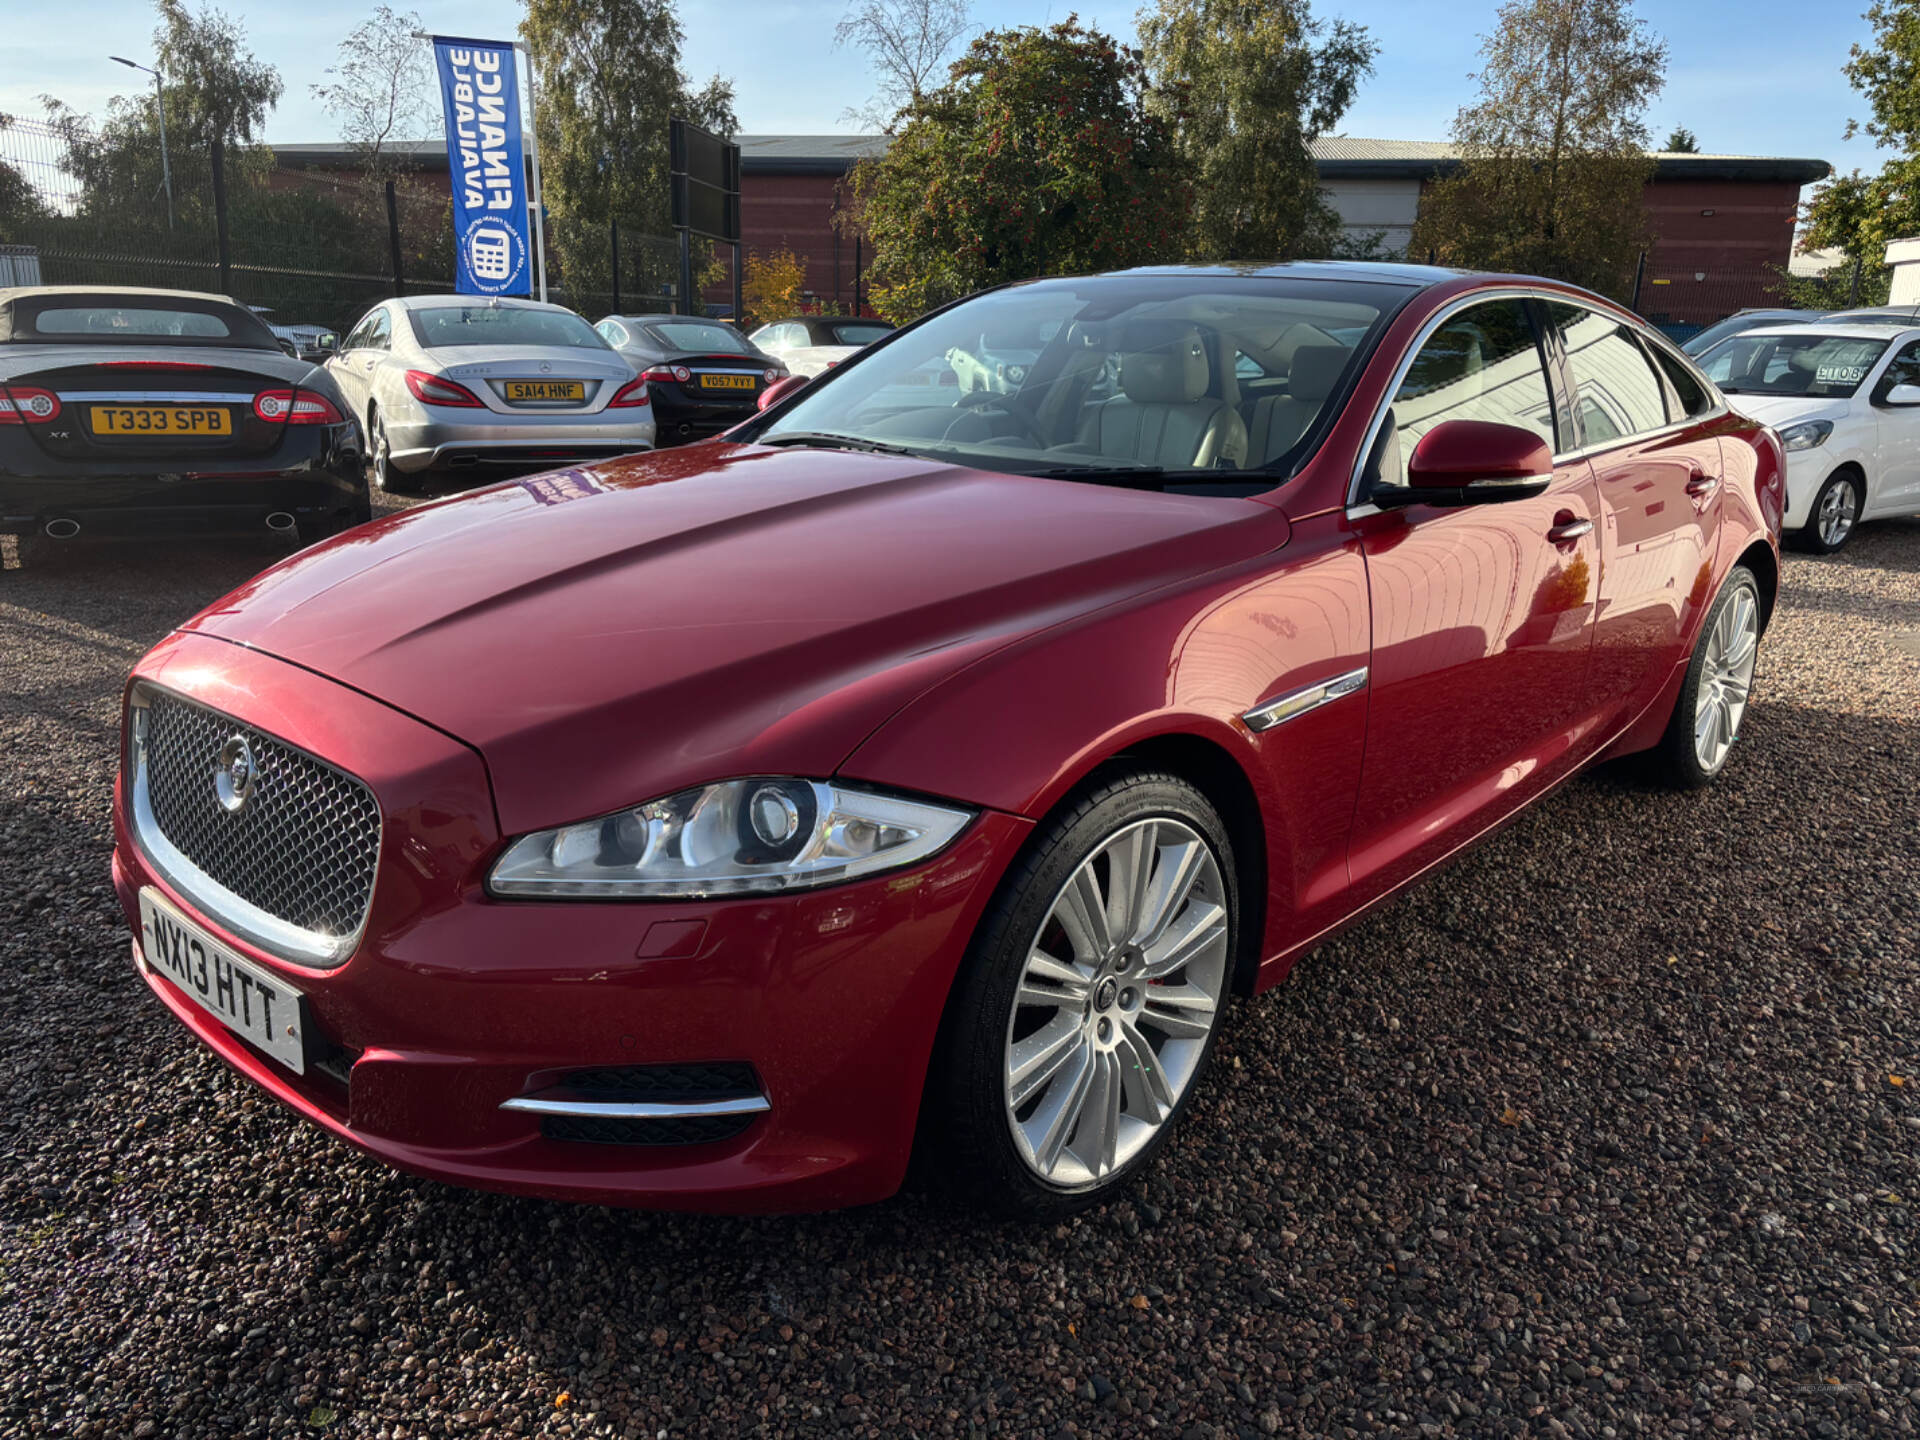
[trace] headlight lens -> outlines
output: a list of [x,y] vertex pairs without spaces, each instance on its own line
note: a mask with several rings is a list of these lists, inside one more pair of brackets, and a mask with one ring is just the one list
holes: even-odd
[[489,889],[500,896],[693,898],[786,891],[837,883],[913,864],[939,851],[971,821],[975,812],[804,779],[764,778],[731,781],[692,789],[612,815],[521,837],[511,845],[490,874]]
[[1783,449],[1789,452],[1812,449],[1824,443],[1830,436],[1834,427],[1831,420],[1811,420],[1785,427],[1779,431]]

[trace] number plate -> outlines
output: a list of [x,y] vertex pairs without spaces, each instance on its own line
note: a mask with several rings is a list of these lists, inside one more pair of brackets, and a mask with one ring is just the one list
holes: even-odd
[[755,388],[755,377],[744,375],[716,374],[706,374],[701,376],[701,387],[711,389],[750,390]]
[[142,953],[149,964],[189,1000],[294,1073],[305,1073],[305,1018],[303,996],[260,967],[238,955],[181,914],[151,886],[140,891]]
[[571,381],[510,380],[505,382],[505,398],[511,403],[549,401],[582,401],[585,397],[584,381]]
[[232,434],[231,414],[226,408],[216,407],[125,405],[95,405],[90,408],[90,426],[96,436],[118,438],[149,436],[223,436]]

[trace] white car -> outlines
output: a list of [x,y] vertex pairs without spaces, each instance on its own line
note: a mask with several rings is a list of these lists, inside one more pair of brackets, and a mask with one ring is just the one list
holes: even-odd
[[767,323],[747,337],[754,346],[781,362],[793,375],[817,376],[872,343],[891,334],[894,328],[883,321],[842,316],[804,315]]
[[502,466],[528,469],[652,449],[656,428],[646,382],[584,319],[565,307],[520,299],[436,295],[389,299],[371,309],[352,330],[326,365],[365,428],[377,486],[404,494],[426,472]]
[[1724,340],[1698,357],[1697,363],[1741,412],[1774,428],[1786,449],[1788,501],[1785,529],[1814,553],[1832,553],[1848,541],[1860,521],[1920,513],[1920,326],[1894,328],[1887,323],[1820,323],[1750,330]]

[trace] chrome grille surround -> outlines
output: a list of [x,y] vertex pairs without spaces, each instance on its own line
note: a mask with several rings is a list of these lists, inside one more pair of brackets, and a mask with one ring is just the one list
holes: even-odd
[[[331,764],[237,719],[143,681],[132,691],[128,718],[129,806],[134,837],[151,868],[193,904],[236,936],[294,964],[326,969],[344,962],[359,942],[371,907],[382,823],[377,801],[364,782]],[[219,765],[233,740],[242,738],[255,766],[244,805],[230,809],[215,781]]]

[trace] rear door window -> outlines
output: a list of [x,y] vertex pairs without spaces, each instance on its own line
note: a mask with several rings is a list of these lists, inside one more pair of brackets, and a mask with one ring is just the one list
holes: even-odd
[[1654,344],[1649,347],[1670,385],[1684,415],[1690,418],[1710,413],[1716,406],[1710,393],[1697,379],[1690,368]]
[[1546,307],[1562,336],[1576,390],[1576,400],[1585,446],[1601,445],[1662,429],[1668,422],[1664,390],[1646,353],[1628,328],[1612,317],[1575,305],[1551,301]]

